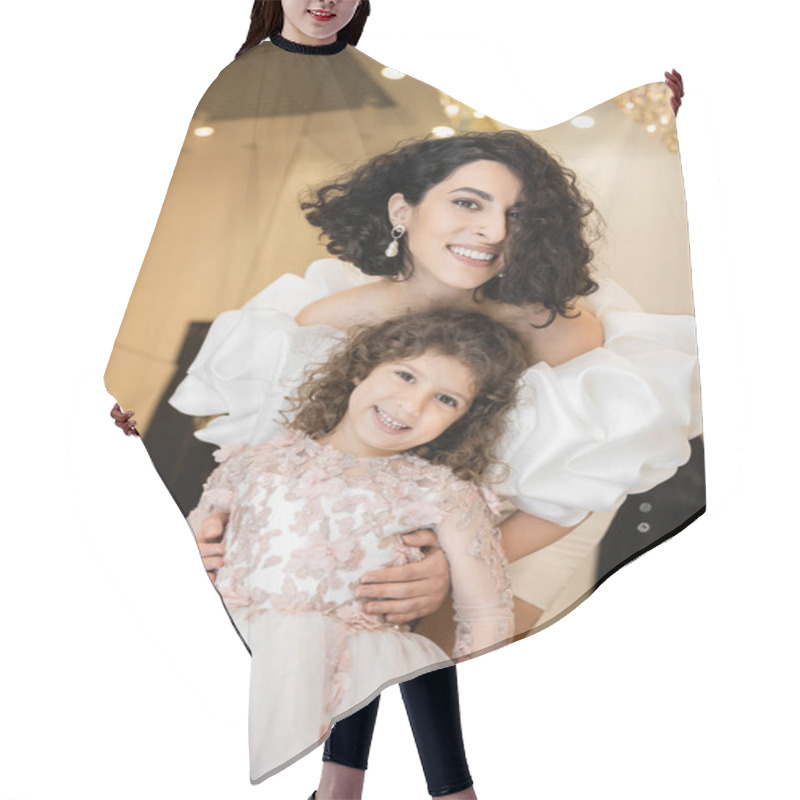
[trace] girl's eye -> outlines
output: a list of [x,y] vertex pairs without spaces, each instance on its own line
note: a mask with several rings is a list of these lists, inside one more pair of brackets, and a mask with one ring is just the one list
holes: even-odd
[[410,383],[414,381],[414,376],[410,373],[406,371],[397,371],[396,374],[403,380]]
[[465,208],[472,210],[476,210],[480,208],[479,204],[475,200],[468,198],[458,198],[453,202],[460,207]]
[[456,408],[458,407],[458,401],[454,398],[448,395],[444,394],[440,394],[436,396],[438,400],[446,405]]
[[515,221],[521,219],[521,212],[517,209],[510,209],[507,214],[509,218]]

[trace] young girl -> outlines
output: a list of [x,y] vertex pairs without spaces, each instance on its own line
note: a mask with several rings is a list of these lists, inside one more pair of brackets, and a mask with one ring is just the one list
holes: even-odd
[[198,530],[208,515],[222,510],[231,514],[226,533],[226,563],[217,575],[217,588],[252,653],[250,708],[251,781],[259,782],[298,758],[325,738],[334,720],[371,699],[387,684],[449,662],[449,656],[431,641],[364,609],[354,592],[364,571],[420,559],[419,551],[405,545],[400,535],[419,528],[434,530],[450,565],[457,634],[452,659],[463,658],[507,640],[513,633],[512,595],[504,557],[489,506],[477,485],[497,463],[493,454],[526,363],[523,347],[514,332],[476,312],[436,311],[409,315],[361,329],[303,382],[295,396],[290,430],[266,443],[218,450],[219,466],[208,479],[198,507],[188,515],[191,527]]

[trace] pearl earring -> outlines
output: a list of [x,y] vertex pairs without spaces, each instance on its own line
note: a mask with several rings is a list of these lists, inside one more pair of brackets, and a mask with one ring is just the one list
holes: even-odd
[[406,227],[401,224],[396,224],[391,231],[392,240],[385,249],[385,256],[389,258],[395,258],[399,253],[399,241],[407,231]]

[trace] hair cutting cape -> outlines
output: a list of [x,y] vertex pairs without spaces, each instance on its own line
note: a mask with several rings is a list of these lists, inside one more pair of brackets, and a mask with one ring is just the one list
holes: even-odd
[[[252,482],[254,473],[285,457],[314,468],[321,456],[283,428],[285,401],[309,365],[321,362],[345,333],[331,327],[298,325],[294,315],[313,301],[372,279],[328,253],[301,210],[299,199],[309,187],[319,186],[409,139],[507,128],[422,83],[387,69],[351,47],[303,48],[277,38],[255,47],[222,71],[201,100],[189,127],[162,211],[121,326],[105,376],[107,387],[124,408],[136,410],[139,429],[156,469],[185,515],[236,509],[237,481]],[[581,191],[594,202],[604,221],[604,237],[592,245],[598,291],[582,300],[603,326],[605,345],[553,368],[544,362],[531,366],[500,453],[509,470],[492,488],[505,506],[575,529],[560,541],[512,564],[507,574],[498,561],[489,566],[500,598],[508,574],[516,596],[544,610],[538,628],[561,616],[626,561],[680,530],[705,510],[698,380],[685,207],[675,128],[666,87],[659,82],[628,93],[561,125],[528,134],[576,173]],[[356,529],[346,542],[330,506],[320,506],[332,524],[301,520],[302,507],[283,515],[284,528],[257,516],[235,533],[248,547],[225,541],[238,572],[238,596],[221,574],[217,586],[253,657],[251,688],[251,780],[266,778],[322,742],[333,721],[362,706],[388,684],[449,663],[453,645],[446,633],[398,630],[363,615],[351,592],[361,573],[375,564],[351,560],[354,543],[385,534],[397,544],[396,529],[436,526],[436,515],[451,501],[434,477],[413,473],[391,479],[414,495],[416,516],[392,521],[386,531]],[[328,531],[299,567],[295,541],[310,529]],[[475,528],[467,545],[483,542],[483,550],[472,558],[486,566],[497,539]],[[463,528],[485,513],[502,513],[472,496]],[[342,578],[321,604],[310,601],[333,575]],[[449,541],[453,573],[465,543]],[[248,570],[270,572],[268,582],[248,584]],[[199,501],[219,447],[217,476]],[[397,546],[386,561],[418,558]],[[301,471],[297,483],[307,492],[314,479]],[[403,512],[402,503],[382,498],[385,508]],[[235,448],[269,442],[269,452]],[[502,624],[491,645],[510,639]],[[456,656],[487,650],[463,645]],[[350,491],[346,469],[339,492]],[[386,245],[392,239],[386,214]]]

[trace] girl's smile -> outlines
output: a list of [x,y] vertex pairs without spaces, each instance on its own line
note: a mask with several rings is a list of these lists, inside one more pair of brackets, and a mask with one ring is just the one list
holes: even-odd
[[400,422],[392,417],[376,405],[373,407],[378,427],[385,432],[392,433],[396,433],[409,430],[410,426]]

